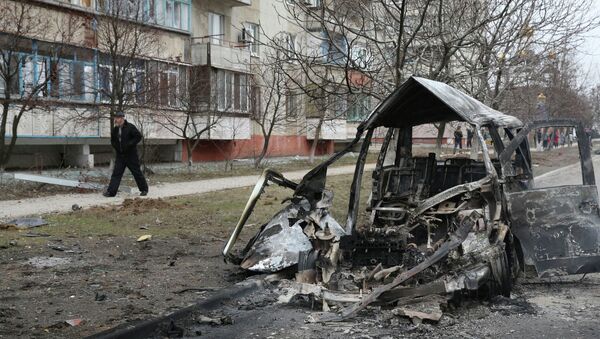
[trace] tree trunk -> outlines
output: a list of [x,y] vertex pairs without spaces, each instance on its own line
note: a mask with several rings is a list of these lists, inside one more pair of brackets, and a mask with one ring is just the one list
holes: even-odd
[[192,145],[191,140],[187,139],[186,141],[187,159],[188,173],[191,173],[193,162]]
[[439,126],[436,126],[436,127],[438,131],[436,139],[436,153],[439,157],[441,154],[442,146],[442,142],[444,135],[446,124],[445,122],[441,122]]
[[266,155],[268,148],[270,140],[270,135],[266,136],[265,137],[262,149],[260,153],[255,162],[255,168],[259,168],[263,160]]
[[321,118],[318,123],[316,127],[313,142],[311,146],[309,158],[309,163],[314,163],[314,160],[317,146],[319,142],[321,130],[323,122],[323,119]]
[[9,109],[9,105],[7,101],[2,104],[2,115],[0,125],[0,168],[4,168],[7,161],[5,161],[6,155],[6,146],[5,142],[6,132],[6,128],[8,117]]

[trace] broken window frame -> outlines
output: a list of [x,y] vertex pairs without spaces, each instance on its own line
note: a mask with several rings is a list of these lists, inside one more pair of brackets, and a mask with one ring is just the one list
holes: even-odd
[[[528,148],[528,137],[531,132],[540,128],[555,127],[574,127],[577,135],[583,185],[595,185],[595,178],[593,170],[593,165],[591,157],[591,148],[589,143],[585,138],[586,134],[583,125],[578,121],[574,119],[557,119],[555,120],[535,121],[527,124],[518,132],[504,150],[498,155],[502,166],[505,179],[511,180],[514,175],[510,176],[513,172],[511,168],[512,164],[511,160],[514,153],[520,148],[523,153],[523,148]],[[529,155],[529,162],[531,158]]]

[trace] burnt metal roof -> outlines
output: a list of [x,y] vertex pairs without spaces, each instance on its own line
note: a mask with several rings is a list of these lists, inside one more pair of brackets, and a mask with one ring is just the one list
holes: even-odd
[[504,114],[485,105],[479,101],[456,89],[444,83],[414,76],[406,81],[379,105],[359,128],[361,130],[382,126],[389,127],[404,127],[436,122],[457,120],[479,125],[493,125],[501,127],[519,127],[523,125],[518,118]]

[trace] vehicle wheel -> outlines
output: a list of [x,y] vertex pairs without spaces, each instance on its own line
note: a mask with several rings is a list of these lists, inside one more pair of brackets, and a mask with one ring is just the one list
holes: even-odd
[[510,297],[510,293],[512,289],[512,276],[505,244],[503,244],[502,248],[499,252],[497,257],[490,263],[492,274],[493,281],[489,283],[493,286],[490,286],[490,296],[497,295],[502,295],[506,297]]

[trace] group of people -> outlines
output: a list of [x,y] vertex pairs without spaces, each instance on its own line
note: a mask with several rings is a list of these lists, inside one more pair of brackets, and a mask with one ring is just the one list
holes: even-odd
[[541,129],[537,130],[536,134],[538,149],[549,150],[553,148],[563,147],[567,144],[571,148],[573,141],[573,135],[563,130],[556,128],[549,128],[545,130]]
[[[454,134],[454,147],[453,154],[455,154],[457,149],[463,149],[462,145],[463,141],[463,133],[461,129],[461,126],[459,126],[455,129]],[[474,133],[472,129],[468,128],[467,127],[467,132],[466,145],[467,149],[472,147],[472,141]]]

